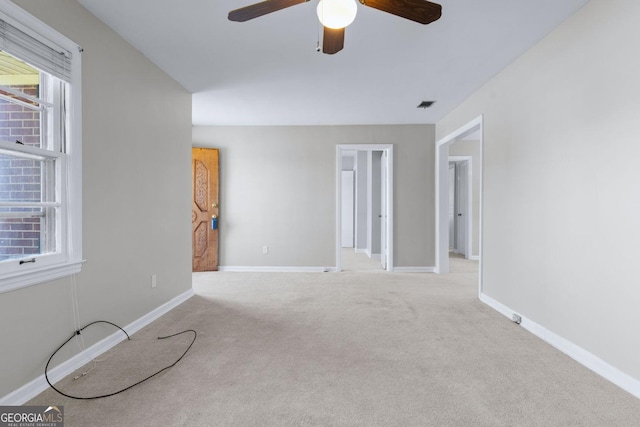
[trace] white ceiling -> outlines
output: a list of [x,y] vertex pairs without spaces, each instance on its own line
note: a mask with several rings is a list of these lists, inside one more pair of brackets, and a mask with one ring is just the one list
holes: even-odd
[[[316,52],[319,28],[315,11],[317,0],[301,4],[243,23],[227,21],[227,12],[256,2],[251,0],[77,0],[193,94],[193,125],[301,125],[324,124],[404,124],[435,123],[482,85],[586,3],[587,0],[441,0],[443,14],[440,20],[425,26],[358,4],[358,14],[354,23],[346,29],[345,49],[333,56]],[[436,100],[431,108],[420,110],[417,106],[422,100]]]

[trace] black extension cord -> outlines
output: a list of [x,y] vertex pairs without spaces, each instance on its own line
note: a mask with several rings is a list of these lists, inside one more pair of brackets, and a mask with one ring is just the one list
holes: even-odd
[[89,400],[103,398],[118,394],[130,389],[148,380],[166,370],[176,365],[186,354],[190,349],[196,339],[197,335],[196,331],[191,329],[187,330],[171,335],[162,337],[158,337],[158,339],[164,339],[174,337],[189,332],[193,332],[194,336],[193,339],[185,351],[176,361],[143,379],[118,391],[112,393],[101,395],[88,397],[74,396],[65,393],[56,388],[51,382],[48,377],[48,368],[51,361],[56,354],[72,339],[77,335],[80,335],[83,330],[92,325],[98,323],[107,323],[119,329],[127,336],[127,340],[131,339],[127,332],[116,324],[106,321],[98,320],[100,321],[95,321],[74,332],[72,336],[63,343],[50,357],[45,367],[45,378],[50,387],[63,396],[74,399],[83,400]]

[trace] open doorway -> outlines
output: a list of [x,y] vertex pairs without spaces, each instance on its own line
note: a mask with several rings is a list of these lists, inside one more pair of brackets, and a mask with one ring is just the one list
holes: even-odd
[[478,225],[474,223],[473,207],[474,193],[477,194],[473,187],[473,156],[449,156],[449,252],[460,256],[466,259],[474,259],[473,240],[473,231]]
[[343,271],[343,259],[349,263],[349,269],[382,270],[393,271],[393,146],[389,144],[349,144],[351,145],[337,145],[336,162],[336,271]]
[[450,254],[480,261],[479,272],[479,291],[482,286],[482,182],[482,117],[479,117],[443,138],[436,143],[436,273],[445,274],[449,272],[449,258]]

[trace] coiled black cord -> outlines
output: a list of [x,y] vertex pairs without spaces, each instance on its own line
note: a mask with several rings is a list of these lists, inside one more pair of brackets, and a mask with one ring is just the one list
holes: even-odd
[[77,396],[73,396],[65,393],[56,388],[51,382],[48,377],[48,368],[51,361],[56,354],[73,338],[77,335],[80,335],[83,330],[92,325],[98,323],[107,323],[119,329],[127,336],[127,340],[131,339],[125,330],[113,323],[106,321],[98,320],[100,321],[95,321],[74,332],[74,334],[70,337],[51,355],[45,367],[45,379],[52,389],[64,396],[69,398],[81,400],[89,400],[109,397],[121,393],[134,387],[148,380],[166,370],[176,365],[186,354],[190,349],[195,341],[197,336],[197,331],[190,329],[171,335],[162,337],[158,337],[158,339],[164,339],[174,337],[189,332],[193,332],[194,336],[192,341],[184,352],[176,361],[143,379],[118,391],[111,393],[102,395],[87,397]]

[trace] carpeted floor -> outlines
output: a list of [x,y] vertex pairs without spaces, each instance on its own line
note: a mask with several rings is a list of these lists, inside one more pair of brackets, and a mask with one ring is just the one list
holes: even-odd
[[342,270],[346,272],[374,272],[372,271],[384,272],[381,262],[379,258],[370,258],[363,253],[356,253],[353,248],[342,248]]
[[160,341],[155,337],[194,328],[199,335],[190,352],[176,366],[141,385],[116,396],[92,401],[70,400],[49,389],[27,404],[64,405],[66,426],[536,426],[637,426],[640,422],[640,401],[573,361],[477,300],[477,263],[460,259],[451,259],[452,273],[445,276],[430,274],[388,274],[375,271],[332,273],[194,273],[196,296],[134,335],[132,341],[121,343],[80,380],[66,379],[58,383],[66,392],[95,394],[113,391],[127,382],[135,382],[179,356],[192,339],[188,335]]

